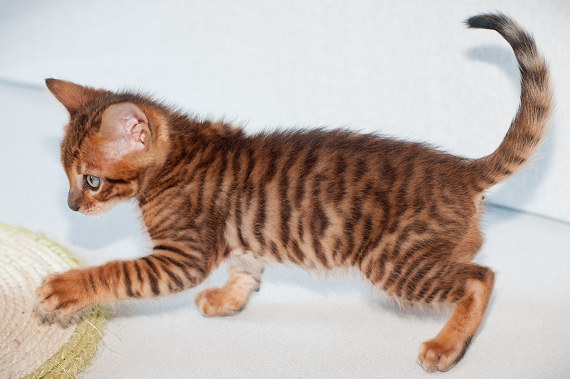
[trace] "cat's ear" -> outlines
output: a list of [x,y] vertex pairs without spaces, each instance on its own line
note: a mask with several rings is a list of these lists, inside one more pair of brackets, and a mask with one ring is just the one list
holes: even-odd
[[149,141],[150,133],[149,121],[143,111],[137,106],[131,103],[118,103],[110,106],[103,112],[100,133],[106,137],[111,137],[113,142],[109,148],[114,150],[110,152],[116,157],[120,157],[128,153],[144,150]]
[[54,95],[66,108],[72,116],[78,109],[109,93],[108,91],[95,89],[90,87],[83,86],[67,81],[49,78],[45,80],[47,87]]

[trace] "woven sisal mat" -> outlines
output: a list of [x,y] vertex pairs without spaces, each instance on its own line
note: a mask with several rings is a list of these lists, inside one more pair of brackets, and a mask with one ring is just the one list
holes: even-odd
[[56,322],[46,322],[35,310],[35,291],[45,276],[54,272],[64,271],[77,266],[77,261],[63,248],[41,235],[0,223],[0,378],[50,378],[75,377],[90,361],[96,352],[98,343],[101,338],[105,320],[102,308],[98,305],[85,310],[78,321],[73,321],[67,325]]

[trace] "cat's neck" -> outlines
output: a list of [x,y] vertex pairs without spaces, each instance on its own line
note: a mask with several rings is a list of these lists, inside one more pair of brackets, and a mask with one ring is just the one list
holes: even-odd
[[176,173],[185,172],[188,176],[185,181],[191,180],[191,173],[194,168],[200,166],[201,160],[207,159],[205,152],[228,150],[240,145],[239,141],[247,138],[241,129],[219,122],[200,120],[174,112],[160,125],[162,135],[168,137],[162,145],[157,144],[156,148],[163,149],[160,153],[164,158],[157,160],[155,165],[145,170],[141,184],[139,203],[144,203],[143,199],[162,191],[170,186],[169,181],[164,179]]

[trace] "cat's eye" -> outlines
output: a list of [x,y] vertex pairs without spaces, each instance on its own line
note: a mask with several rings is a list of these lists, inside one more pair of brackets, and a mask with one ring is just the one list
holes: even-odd
[[95,190],[99,188],[100,184],[100,178],[95,176],[90,175],[86,175],[86,181],[90,188],[94,190]]

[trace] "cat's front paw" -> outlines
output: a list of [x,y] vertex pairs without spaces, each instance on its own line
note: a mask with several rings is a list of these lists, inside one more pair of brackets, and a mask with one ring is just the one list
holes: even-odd
[[36,301],[40,312],[44,314],[53,314],[58,317],[65,318],[72,316],[89,304],[84,287],[84,281],[81,270],[71,270],[66,272],[58,274],[53,274],[45,278],[40,286],[36,291]]
[[469,343],[468,341],[462,342],[439,339],[437,338],[424,342],[421,346],[417,361],[422,366],[424,370],[428,372],[443,371],[447,371],[456,365],[456,364],[462,357]]
[[207,317],[220,316],[227,316],[232,315],[240,311],[243,307],[247,299],[240,298],[223,287],[221,288],[213,288],[205,289],[196,295],[195,302],[202,315]]

